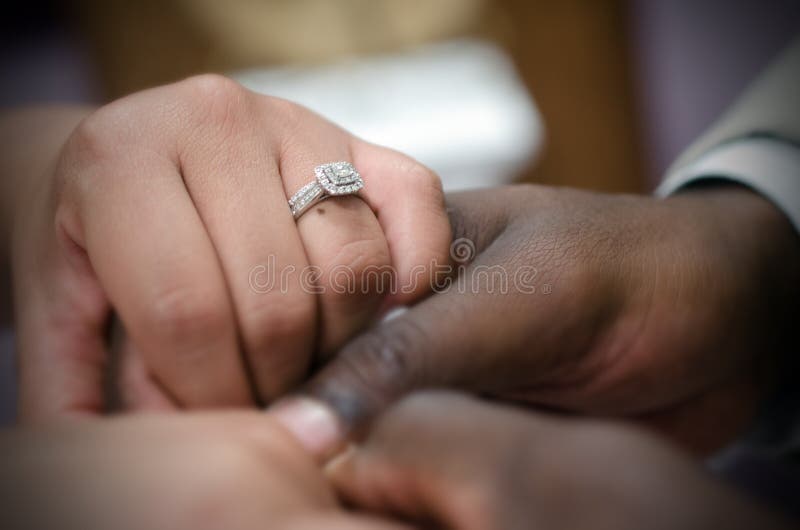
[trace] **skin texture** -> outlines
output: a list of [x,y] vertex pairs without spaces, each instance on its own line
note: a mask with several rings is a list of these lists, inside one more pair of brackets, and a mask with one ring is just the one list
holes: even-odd
[[[394,266],[399,282],[418,264],[446,260],[450,230],[438,178],[426,168],[399,153],[365,143],[310,112],[286,101],[257,95],[222,77],[207,75],[132,95],[96,110],[19,113],[0,119],[0,130],[7,137],[19,136],[3,155],[5,239],[11,223],[17,340],[20,355],[21,415],[27,422],[101,412],[104,408],[103,381],[109,358],[105,339],[113,310],[130,342],[120,349],[134,358],[121,360],[123,382],[137,381],[121,391],[129,407],[229,407],[268,402],[302,381],[313,362],[326,357],[371,320],[380,307],[417,299],[429,281],[415,291],[384,297],[386,278],[361,274],[369,268]],[[324,201],[295,223],[286,204],[287,197],[313,178],[315,165],[336,160],[351,160],[366,180],[362,196]],[[347,293],[333,289],[331,272],[344,267],[356,283]],[[277,282],[268,288],[252,273],[259,266],[272,272]],[[302,276],[313,265],[319,276]],[[48,131],[39,144],[38,130]]]
[[239,412],[174,415],[145,414],[119,419],[75,421],[45,428],[21,429],[0,434],[0,510],[3,514],[3,527],[10,530],[56,528],[71,530],[167,528],[178,530],[226,529],[237,530],[273,528],[312,528],[324,521],[324,527],[346,530],[401,530],[402,526],[343,512],[320,470],[291,436],[265,414]]
[[[23,418],[36,421],[103,411],[103,386],[109,358],[105,340],[112,310],[126,330],[119,343],[123,402],[137,409],[250,405],[269,401],[294,387],[314,360],[328,359],[382,307],[419,298],[435,278],[417,278],[417,288],[386,301],[374,284],[362,296],[306,293],[295,276],[286,293],[255,293],[247,281],[253,268],[276,256],[276,267],[316,265],[323,273],[343,264],[356,271],[392,263],[398,270],[399,284],[407,287],[414,265],[445,261],[449,229],[436,176],[404,156],[362,143],[306,111],[282,101],[253,95],[224,78],[206,76],[131,96],[97,111],[71,113],[33,152],[10,152],[4,167],[3,217],[12,224]],[[340,434],[357,434],[374,416],[415,388],[450,386],[523,404],[582,414],[632,418],[654,425],[701,453],[713,449],[739,431],[794,345],[788,315],[796,314],[800,245],[789,224],[770,203],[741,187],[722,185],[690,190],[666,201],[529,186],[456,194],[448,199],[459,283],[348,343],[304,390],[338,413]],[[463,528],[527,528],[538,517],[544,527],[642,528],[657,511],[671,514],[664,527],[772,525],[771,518],[723,490],[651,438],[597,423],[569,424],[490,407],[419,398],[381,418],[356,459],[332,466],[331,475],[346,501],[360,507]],[[23,454],[2,476],[20,477],[25,487],[15,493],[21,522],[49,523],[26,499],[47,494],[54,477],[74,477],[74,501],[51,511],[67,527],[166,526],[247,528],[272,516],[289,528],[351,523],[337,515],[330,492],[316,494],[315,478],[289,466],[302,485],[284,490],[280,473],[259,474],[279,464],[269,455],[263,468],[249,459],[250,444],[227,440],[238,428],[222,420],[196,432],[177,418],[175,430],[148,418],[139,423],[81,424],[58,432],[9,434],[2,454]],[[307,181],[315,164],[338,159],[352,160],[366,178],[369,196],[325,202],[295,224],[287,212],[285,197]],[[486,281],[498,265],[509,283],[507,291]],[[612,463],[622,458],[651,473],[623,473]],[[270,441],[264,452],[296,462]],[[17,116],[0,127],[10,137],[15,129]],[[108,509],[95,506],[97,491],[107,496]],[[219,494],[218,485],[227,483],[236,500]],[[252,492],[276,491],[269,504]],[[135,498],[130,514],[120,501]]]
[[[708,452],[727,441],[746,424],[781,363],[797,342],[790,321],[800,299],[800,242],[787,220],[767,201],[745,189],[728,184],[689,190],[665,201],[639,196],[608,195],[538,186],[518,186],[450,195],[448,199],[455,242],[475,246],[459,275],[467,286],[435,294],[397,318],[384,322],[352,341],[306,388],[306,393],[336,411],[342,433],[355,433],[377,413],[410,390],[428,387],[454,387],[495,397],[582,414],[634,418],[655,426],[699,452]],[[509,289],[504,294],[498,282],[492,287],[480,268],[500,266],[507,276]],[[280,414],[292,420],[293,408],[286,405]],[[519,273],[527,274],[528,283],[513,281]],[[530,293],[516,285],[536,287]]]
[[691,460],[651,435],[612,423],[560,419],[484,403],[455,394],[423,393],[406,398],[379,418],[365,442],[331,463],[326,471],[344,500],[354,506],[375,513],[390,513],[430,527],[463,530],[554,528],[567,530],[702,529],[778,529],[792,526],[736,494],[697,467]]

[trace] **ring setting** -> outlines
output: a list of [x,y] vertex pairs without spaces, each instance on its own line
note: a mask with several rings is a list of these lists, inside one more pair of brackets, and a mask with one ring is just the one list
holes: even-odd
[[364,186],[364,181],[352,163],[340,161],[316,166],[315,171],[315,180],[300,188],[288,201],[290,209],[295,220],[299,218],[307,210],[319,202],[330,197],[357,194]]

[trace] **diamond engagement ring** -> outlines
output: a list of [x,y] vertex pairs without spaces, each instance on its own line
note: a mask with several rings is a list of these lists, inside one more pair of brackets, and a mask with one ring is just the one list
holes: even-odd
[[296,220],[311,207],[321,201],[330,197],[357,194],[364,186],[364,182],[361,176],[352,164],[348,162],[334,162],[315,167],[316,179],[302,187],[288,201],[289,206],[295,220]]

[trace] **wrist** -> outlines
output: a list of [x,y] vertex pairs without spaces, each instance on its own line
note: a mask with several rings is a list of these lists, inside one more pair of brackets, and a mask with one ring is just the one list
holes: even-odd
[[771,201],[747,187],[723,181],[710,181],[687,187],[669,200],[682,203],[691,208],[695,228],[702,231],[707,240],[715,242],[712,248],[731,260],[736,260],[751,267],[750,272],[756,274],[766,282],[761,287],[770,286],[784,291],[796,286],[800,277],[800,236],[785,215]]
[[[706,252],[714,254],[711,263],[718,264],[719,270],[715,271],[715,277],[732,292],[727,301],[739,306],[736,310],[741,314],[746,337],[752,339],[751,347],[765,353],[771,362],[778,359],[791,343],[797,345],[792,317],[797,312],[800,299],[800,236],[784,213],[769,200],[747,187],[722,181],[707,181],[687,188],[667,200],[682,204],[690,209],[689,216],[700,243],[706,245]],[[744,331],[732,329],[731,334]],[[732,308],[720,308],[729,312]]]

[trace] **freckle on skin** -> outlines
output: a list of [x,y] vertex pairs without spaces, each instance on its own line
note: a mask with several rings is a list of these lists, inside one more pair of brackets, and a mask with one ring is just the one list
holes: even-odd
[[325,212],[324,208],[320,207],[316,209],[316,211],[318,214],[319,215],[324,215],[325,213]]

